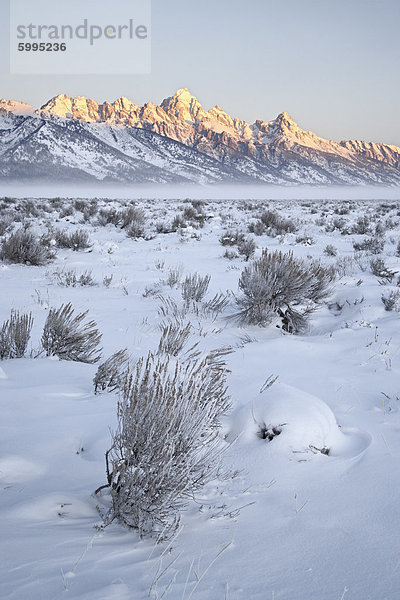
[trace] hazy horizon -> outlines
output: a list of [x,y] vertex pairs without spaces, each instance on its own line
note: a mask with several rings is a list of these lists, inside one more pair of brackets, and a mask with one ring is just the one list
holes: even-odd
[[11,183],[2,183],[1,193],[11,197],[24,198],[51,198],[55,197],[74,198],[131,199],[176,199],[183,200],[187,199],[218,200],[222,199],[259,201],[266,200],[346,200],[350,201],[359,200],[371,201],[382,200],[393,201],[400,200],[400,188],[394,186],[350,185],[309,185],[305,184],[284,186],[275,184],[210,184],[206,185],[196,184],[142,184],[104,183],[100,182],[72,184],[66,183],[55,184],[43,182]]

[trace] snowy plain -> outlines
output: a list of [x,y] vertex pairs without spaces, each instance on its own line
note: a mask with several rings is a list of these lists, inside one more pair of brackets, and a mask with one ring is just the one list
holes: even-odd
[[[102,334],[103,358],[126,346],[134,360],[157,347],[162,320],[160,296],[181,303],[181,286],[166,283],[171,270],[186,274],[211,275],[208,297],[226,293],[230,303],[216,316],[188,313],[193,339],[204,351],[230,345],[234,351],[226,357],[231,408],[222,425],[223,462],[230,476],[207,485],[186,507],[177,536],[159,545],[114,522],[102,529],[94,490],[106,480],[104,454],[110,445],[110,430],[116,426],[116,393],[94,394],[92,381],[98,366],[43,356],[0,361],[0,597],[5,600],[141,600],[147,598],[214,600],[395,600],[400,597],[400,376],[400,308],[386,311],[380,297],[399,290],[400,262],[400,203],[398,190],[367,192],[352,190],[350,198],[343,189],[335,199],[322,192],[267,195],[258,188],[253,199],[240,199],[225,192],[218,198],[191,203],[189,189],[179,199],[175,192],[150,195],[115,194],[113,199],[31,197],[26,193],[13,193],[21,198],[0,200],[2,222],[10,220],[2,239],[25,223],[39,235],[54,230],[88,231],[91,247],[84,250],[58,249],[55,259],[41,267],[0,262],[0,324],[9,317],[11,309],[33,313],[34,323],[29,349],[36,355],[48,309],[69,302],[95,320]],[[307,331],[297,335],[286,333],[275,320],[268,327],[240,326],[229,316],[235,313],[239,277],[248,262],[232,247],[228,258],[220,241],[226,231],[238,231],[255,241],[257,258],[263,249],[289,251],[306,260],[316,259],[338,268],[330,298],[311,316]],[[99,221],[100,211],[121,210],[132,204],[145,212],[144,236],[132,240],[121,227]],[[295,223],[294,233],[249,233],[248,228],[266,208]],[[74,269],[78,275],[90,270],[95,286],[60,286],[64,272]],[[354,250],[353,244],[374,237],[384,242],[379,254]],[[393,276],[389,279],[371,273],[371,261],[380,257]],[[281,426],[281,433],[269,441],[259,436],[261,425]],[[166,234],[178,214],[186,225]],[[203,219],[183,217],[188,206]],[[265,381],[271,376],[278,379],[262,392]],[[366,233],[356,233],[361,218]]]

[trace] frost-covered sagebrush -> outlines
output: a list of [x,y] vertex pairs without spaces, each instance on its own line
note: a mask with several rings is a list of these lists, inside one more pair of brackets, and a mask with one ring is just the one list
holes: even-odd
[[87,270],[82,273],[78,275],[75,269],[70,269],[64,270],[56,270],[53,274],[57,282],[60,286],[67,287],[80,287],[78,286],[87,287],[95,286],[97,285],[90,270]]
[[46,320],[41,340],[43,348],[48,356],[56,355],[61,359],[87,363],[96,363],[100,358],[101,349],[98,348],[102,335],[98,330],[95,321],[90,321],[83,324],[82,322],[87,315],[88,311],[79,314],[75,314],[71,302],[65,305],[61,305],[58,309],[51,308]]
[[144,236],[145,231],[146,217],[144,210],[140,208],[134,206],[130,206],[121,213],[121,221],[122,219],[121,228],[126,230],[128,236],[132,238],[136,238]]
[[382,252],[384,248],[385,240],[378,237],[373,237],[369,238],[365,238],[360,241],[353,241],[353,247],[355,251],[362,251],[369,252],[372,254],[378,254]]
[[155,534],[161,539],[170,536],[179,522],[180,514],[186,498],[215,476],[219,465],[220,444],[218,434],[219,419],[230,408],[226,387],[226,369],[222,356],[227,351],[216,351],[203,357],[185,359],[165,354],[160,347],[158,353],[150,353],[136,362],[127,373],[118,410],[118,425],[110,448],[107,453],[107,482],[112,500],[111,517],[139,531],[140,535]]
[[165,323],[161,325],[161,336],[157,354],[165,354],[173,356],[178,356],[189,340],[192,330],[192,326],[189,322],[184,326],[179,320],[175,319],[165,324]]
[[385,264],[383,258],[376,258],[370,260],[370,264],[371,272],[377,277],[391,281],[395,274],[395,273],[389,270]]
[[398,312],[400,312],[400,290],[391,290],[388,295],[382,295],[381,298],[383,305],[384,303],[385,310],[390,311],[394,310]]
[[286,254],[279,251],[270,252],[264,251],[261,257],[255,260],[244,269],[239,280],[239,288],[243,294],[235,299],[241,311],[235,315],[242,324],[266,326],[274,316],[279,316],[282,320],[283,328],[290,332],[298,332],[304,329],[308,317],[312,312],[330,292],[330,285],[334,277],[334,269],[325,267],[316,261],[307,262],[294,257],[292,251]]
[[235,231],[227,230],[222,233],[219,239],[219,241],[222,246],[237,246],[245,241],[245,237],[243,233],[237,230]]
[[249,224],[249,231],[257,235],[261,235],[265,233],[273,237],[287,233],[291,233],[295,232],[297,228],[295,223],[290,219],[282,217],[278,212],[269,210],[264,210],[257,221]]
[[82,230],[76,230],[70,233],[64,230],[60,230],[55,233],[55,238],[58,248],[67,248],[76,251],[87,249],[91,247],[89,235],[86,231],[81,229]]
[[369,217],[366,215],[361,216],[361,214],[357,219],[356,223],[354,224],[352,229],[352,233],[359,234],[368,234],[370,231],[371,227]]
[[168,270],[167,276],[164,282],[166,284],[170,287],[172,288],[176,286],[180,283],[182,277],[183,271],[183,265],[178,265],[174,267],[170,267]]
[[30,337],[33,322],[32,314],[21,314],[17,311],[12,310],[11,313],[10,318],[3,323],[0,329],[0,359],[11,359],[24,357]]
[[206,275],[203,277],[197,273],[196,273],[186,276],[182,284],[182,296],[186,303],[191,301],[200,302],[204,297],[207,292],[211,277],[210,275]]
[[249,238],[245,238],[242,242],[238,244],[237,248],[240,255],[244,256],[244,257],[247,262],[254,254],[256,249],[256,245],[254,241],[251,237],[247,237]]
[[324,250],[324,254],[326,254],[327,256],[336,257],[338,252],[337,249],[334,245],[330,244],[327,244]]
[[43,239],[39,238],[33,233],[27,229],[21,228],[10,235],[3,241],[0,252],[0,259],[13,263],[19,263],[37,266],[43,265],[53,258],[55,254],[53,250],[47,245]]
[[123,349],[116,352],[105,361],[100,364],[93,380],[95,394],[106,391],[111,392],[119,390],[121,387],[125,371],[128,365],[129,357],[127,349]]

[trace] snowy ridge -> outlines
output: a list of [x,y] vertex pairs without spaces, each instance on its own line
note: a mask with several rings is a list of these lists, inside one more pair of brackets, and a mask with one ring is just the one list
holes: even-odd
[[[75,124],[81,124],[80,134],[93,140],[85,143],[81,139],[76,143],[85,145],[86,158],[81,169],[83,176],[134,182],[188,180],[202,183],[231,180],[253,180],[272,183],[351,184],[400,184],[400,150],[399,146],[353,140],[337,142],[325,139],[312,132],[301,129],[288,113],[283,112],[271,121],[258,120],[251,124],[229,115],[218,105],[207,111],[187,88],[183,88],[157,105],[150,102],[140,106],[125,97],[120,97],[112,103],[106,102],[99,104],[95,100],[81,96],[73,98],[63,94],[56,96],[37,110],[24,103],[0,100],[0,115],[8,120],[0,129],[13,128],[10,117],[38,119],[54,124],[76,134]],[[130,168],[98,161],[99,143],[106,146],[99,154],[122,153]],[[147,139],[145,151],[132,142],[138,130],[148,131],[155,147],[150,148]],[[165,143],[167,156],[171,150],[171,142],[177,142],[187,148],[181,157],[166,161],[165,153],[161,148]],[[156,171],[152,176],[140,161],[134,168],[131,161],[140,159],[147,163],[165,169],[163,175]],[[68,157],[69,150],[67,145],[63,152],[64,161],[56,165],[61,170],[76,162],[75,157]],[[38,151],[22,160],[31,167],[27,176],[31,177],[36,165]],[[1,176],[11,177],[13,171],[5,165],[0,165]],[[53,154],[51,164],[61,152],[52,150],[51,145],[47,144],[47,151]],[[2,155],[6,155],[7,147],[3,145]],[[156,142],[157,136],[161,136],[161,140]]]

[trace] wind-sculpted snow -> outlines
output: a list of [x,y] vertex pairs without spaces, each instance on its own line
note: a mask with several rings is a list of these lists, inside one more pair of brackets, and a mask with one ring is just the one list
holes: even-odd
[[255,451],[254,459],[260,450],[260,443],[256,451],[254,441],[257,436],[272,443],[265,450],[264,460],[268,463],[278,453],[303,461],[318,455],[347,459],[360,454],[370,445],[370,436],[355,429],[343,431],[338,424],[333,412],[324,401],[303,391],[275,381],[272,387],[250,399],[231,416],[227,436],[228,441],[243,445],[243,452]]
[[[32,315],[33,325],[24,357],[0,360],[0,596],[2,600],[162,600],[380,600],[397,600],[400,587],[399,495],[400,483],[399,305],[387,306],[381,301],[399,290],[400,260],[400,201],[392,189],[387,199],[358,200],[355,189],[351,199],[324,200],[301,198],[266,200],[261,197],[235,201],[224,187],[215,201],[203,196],[189,200],[189,186],[174,200],[174,190],[162,186],[149,194],[146,187],[124,199],[87,196],[59,198],[54,186],[45,198],[0,198],[0,250],[15,231],[27,231],[37,244],[53,251],[46,264],[35,266],[6,252],[0,267],[0,350],[11,310]],[[112,502],[104,459],[118,425],[123,377],[129,363],[170,352],[171,376],[177,360],[190,367],[198,351],[204,357],[217,348],[225,350],[227,397],[231,408],[215,422],[215,445],[222,463],[209,484],[183,500],[180,526],[173,538],[160,544],[115,520],[106,526]],[[330,294],[310,313],[306,329],[297,335],[286,332],[280,314],[262,324],[240,326],[234,317],[241,273],[265,251],[286,253],[310,265],[315,260],[336,271]],[[101,332],[102,357],[97,364],[68,361],[63,354],[46,356],[40,342],[50,310],[69,303]],[[168,410],[160,411],[152,404],[147,429],[133,430],[143,434],[151,449],[153,435],[161,458],[171,453]],[[74,121],[67,128],[50,119],[39,130],[29,129],[33,138],[46,131],[85,134],[99,129],[111,149],[111,128]],[[132,130],[135,147],[145,156],[151,140],[160,136]],[[242,238],[254,241],[254,257],[239,252]],[[131,133],[123,128],[114,142],[129,147]],[[152,464],[143,453],[141,467],[151,479]],[[208,382],[199,371],[199,402]],[[141,389],[151,392],[154,379],[148,378]],[[157,398],[170,401],[159,385]],[[136,446],[128,466],[135,470]],[[186,387],[175,377],[178,392]],[[120,351],[119,360],[105,362]],[[372,239],[362,251],[354,249]],[[99,364],[105,368],[95,379]]]

